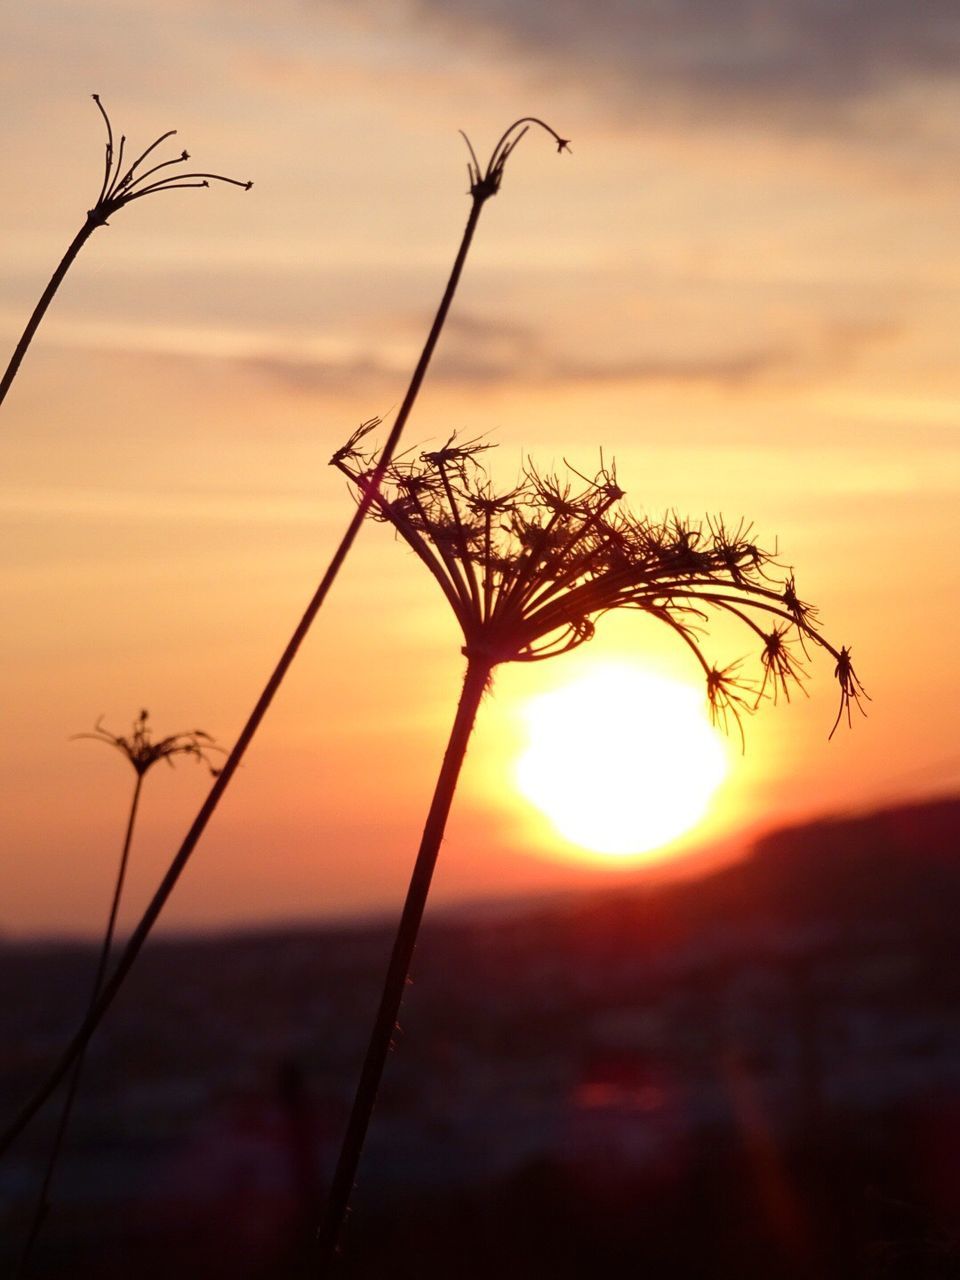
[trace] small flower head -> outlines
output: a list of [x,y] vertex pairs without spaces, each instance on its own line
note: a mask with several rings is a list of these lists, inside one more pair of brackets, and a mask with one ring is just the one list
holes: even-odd
[[520,141],[532,125],[544,130],[556,141],[558,154],[570,150],[569,140],[563,138],[541,119],[533,117],[525,117],[516,121],[506,130],[497,143],[486,166],[482,168],[468,136],[461,130],[461,134],[469,151],[468,172],[470,194],[479,204],[499,192],[506,163]]
[[219,182],[249,190],[254,183],[234,179],[218,174],[203,172],[186,172],[179,167],[191,159],[186,149],[169,159],[148,163],[158,147],[175,135],[176,130],[167,131],[156,139],[131,163],[124,165],[126,137],[122,135],[116,145],[111,121],[97,94],[92,94],[93,99],[106,125],[105,165],[103,181],[95,204],[87,215],[92,221],[102,225],[116,211],[137,199],[162,191],[209,187],[212,182]]
[[781,598],[786,609],[802,633],[805,624],[812,622],[817,612],[815,607],[799,599],[797,594],[794,574],[792,569],[782,585]]
[[206,765],[213,777],[220,771],[210,761],[210,753],[222,751],[209,734],[199,730],[175,734],[161,739],[153,740],[148,722],[148,711],[142,710],[134,722],[129,736],[116,735],[111,733],[102,726],[102,718],[98,719],[93,732],[74,735],[75,738],[88,738],[103,742],[117,749],[128,759],[138,777],[142,777],[158,760],[165,760],[172,768],[174,756],[190,756]]
[[336,452],[331,459],[331,465],[336,465],[342,462],[353,462],[364,457],[364,451],[360,449],[360,444],[369,434],[380,426],[382,421],[381,417],[374,417],[363,422],[359,426]]
[[[363,443],[375,424],[365,424],[332,459],[361,495],[370,496],[372,517],[392,525],[434,575],[462,627],[465,654],[490,663],[540,660],[573,649],[593,637],[596,620],[611,609],[634,608],[667,624],[693,652],[703,671],[712,718],[727,727],[764,700],[802,686],[804,643],[832,654],[841,691],[841,714],[864,694],[850,662],[849,649],[836,649],[814,625],[815,611],[797,598],[792,574],[781,579],[774,553],[762,550],[745,521],[731,527],[715,516],[697,524],[672,513],[659,521],[635,515],[625,507],[615,468],[601,461],[596,475],[588,477],[568,466],[563,474],[543,473],[529,462],[515,485],[503,493],[495,490],[480,457],[489,446],[475,439],[459,445],[453,436],[440,449],[393,461],[378,488],[372,482],[378,455]],[[704,624],[716,613],[735,617],[759,643],[759,683],[739,676],[740,661],[718,666],[704,655],[701,639]]]
[[852,723],[851,705],[855,704],[862,715],[867,716],[862,703],[862,699],[870,700],[866,691],[856,674],[852,664],[850,647],[842,646],[838,655],[835,670],[835,675],[840,685],[840,703],[837,716],[830,734],[831,739],[844,716],[849,727]]
[[806,693],[803,684],[803,671],[791,649],[790,626],[782,623],[773,626],[772,630],[763,637],[764,642],[760,657],[763,675],[757,700],[758,704],[769,691],[775,704],[780,692],[789,702],[791,685]]
[[711,723],[722,726],[725,732],[729,733],[731,719],[736,724],[742,747],[745,747],[745,737],[742,722],[742,714],[751,711],[759,702],[750,700],[755,687],[738,677],[737,670],[741,663],[737,661],[722,669],[713,666],[706,674],[706,687]]

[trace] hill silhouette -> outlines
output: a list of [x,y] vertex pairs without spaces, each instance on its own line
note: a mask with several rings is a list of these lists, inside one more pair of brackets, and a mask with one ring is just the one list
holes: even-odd
[[[422,936],[356,1199],[346,1277],[401,1274],[421,1277],[685,1275],[767,1280],[770,1276],[924,1280],[960,1274],[955,1153],[960,1140],[960,799],[951,796],[772,832],[745,859],[701,878],[513,907],[433,915]],[[340,1136],[393,928],[368,922],[151,942],[97,1041],[37,1270],[42,1277],[297,1276],[298,1262]],[[22,1098],[69,1034],[82,1007],[95,957],[91,945],[33,943],[0,947],[0,1098]],[[39,1123],[0,1171],[0,1267],[30,1201],[49,1138]]]

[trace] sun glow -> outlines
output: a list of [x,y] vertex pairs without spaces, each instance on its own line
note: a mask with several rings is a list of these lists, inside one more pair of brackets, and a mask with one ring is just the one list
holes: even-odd
[[712,796],[728,771],[727,749],[720,735],[707,721],[702,691],[627,664],[604,664],[563,687],[529,700],[522,712],[529,742],[516,767],[516,780],[521,793],[541,811],[564,838],[591,851],[613,855],[641,854],[654,850],[690,830],[705,814]]

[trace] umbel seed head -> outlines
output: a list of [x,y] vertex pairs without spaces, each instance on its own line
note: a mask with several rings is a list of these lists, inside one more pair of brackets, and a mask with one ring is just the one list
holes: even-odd
[[[801,689],[808,644],[833,656],[841,703],[831,733],[867,696],[854,671],[848,647],[835,648],[814,623],[815,610],[798,598],[792,571],[784,572],[773,553],[761,549],[746,521],[729,527],[720,516],[693,523],[672,512],[658,521],[629,511],[612,462],[586,477],[568,465],[564,473],[542,473],[529,461],[510,490],[496,491],[484,463],[489,445],[477,439],[459,443],[454,435],[439,449],[392,461],[376,486],[377,452],[364,443],[380,421],[375,418],[361,426],[331,460],[358,492],[372,499],[371,517],[392,526],[435,577],[463,630],[465,655],[493,666],[506,661],[538,661],[572,650],[592,638],[599,616],[619,608],[636,609],[666,624],[691,651],[703,670],[712,718],[727,727],[732,719],[742,735],[742,714],[754,710],[762,700]],[[735,617],[752,636],[757,648],[758,677],[743,677],[742,659],[721,667],[708,659],[701,644],[706,622],[715,614]]]

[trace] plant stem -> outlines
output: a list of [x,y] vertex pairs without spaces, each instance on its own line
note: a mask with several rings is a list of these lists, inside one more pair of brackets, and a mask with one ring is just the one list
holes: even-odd
[[34,310],[14,351],[0,384],[0,404],[1,406],[37,329],[49,305],[73,261],[93,231],[105,223],[89,215],[87,219],[71,243],[47,285]]
[[3,1154],[56,1088],[85,1047],[128,974],[232,778],[323,603],[378,492],[382,480],[416,400],[455,293],[483,206],[488,196],[482,192],[472,197],[471,209],[442,299],[397,417],[369,483],[317,589],[293,633],[184,840],[127,943],[109,980],[104,983],[101,994],[50,1074],[0,1137],[0,1154]]
[[470,659],[463,688],[416,859],[350,1117],[340,1151],[318,1239],[320,1277],[325,1280],[331,1273],[362,1150],[392,1039],[423,914],[443,834],[474,722],[491,670],[490,662]]
[[[14,1274],[14,1280],[24,1274],[34,1245],[50,1208],[49,1194],[55,1170],[66,1134],[78,1090],[84,1062],[86,1045],[74,1062],[59,1121],[39,1192],[30,1229]],[[103,983],[111,951],[143,782],[145,774],[138,772],[129,810],[122,850],[109,914],[88,1005],[88,1011],[94,1007]]]

